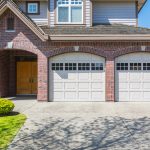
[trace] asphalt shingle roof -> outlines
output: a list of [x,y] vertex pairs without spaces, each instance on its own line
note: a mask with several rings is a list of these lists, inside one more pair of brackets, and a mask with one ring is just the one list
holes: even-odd
[[66,35],[69,34],[67,35],[81,34],[79,35],[84,34],[107,34],[105,35],[110,34],[150,34],[150,29],[137,27],[125,25],[119,25],[115,24],[117,25],[96,25],[92,27],[78,26],[61,26],[51,27],[45,26],[41,26],[41,28],[46,34],[53,35]]

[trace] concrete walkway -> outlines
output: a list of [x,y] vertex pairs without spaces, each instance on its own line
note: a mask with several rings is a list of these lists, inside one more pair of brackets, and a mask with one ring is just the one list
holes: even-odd
[[26,114],[28,118],[25,124],[12,143],[8,149],[11,150],[100,150],[124,150],[131,149],[150,150],[150,103],[85,103],[39,103],[34,100],[14,100],[16,106],[15,110],[20,112]]

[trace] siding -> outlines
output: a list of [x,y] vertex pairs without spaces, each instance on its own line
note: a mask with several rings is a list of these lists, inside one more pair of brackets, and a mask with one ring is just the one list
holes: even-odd
[[109,2],[93,2],[93,23],[96,24],[114,24],[114,23],[130,25],[136,25],[136,4],[133,2],[113,2],[115,3]]
[[[41,25],[46,24],[47,26],[48,22],[48,18],[47,16],[48,10],[48,2],[44,1],[42,2],[40,2],[40,15],[29,15],[29,16],[34,22],[38,24],[43,24]],[[18,2],[17,4],[22,11],[25,12],[26,12],[26,2]]]
[[85,20],[86,26],[91,26],[91,18],[92,20],[91,11],[91,2],[92,1],[88,0],[83,1],[85,2],[85,18],[86,22]]
[[49,2],[50,6],[50,26],[53,27],[55,23],[55,1],[54,0],[50,0],[50,4]]

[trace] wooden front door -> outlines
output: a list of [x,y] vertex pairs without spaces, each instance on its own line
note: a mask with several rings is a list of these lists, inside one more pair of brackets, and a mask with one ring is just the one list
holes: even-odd
[[17,62],[17,94],[37,94],[37,62],[36,62],[30,61],[32,62]]

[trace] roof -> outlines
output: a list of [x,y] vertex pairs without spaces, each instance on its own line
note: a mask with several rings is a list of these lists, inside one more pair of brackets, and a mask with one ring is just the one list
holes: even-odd
[[40,26],[45,33],[51,35],[64,35],[68,34],[72,35],[79,34],[108,34],[106,35],[111,34],[150,34],[150,29],[137,27],[125,25],[119,24],[116,24],[112,25],[95,25],[91,27],[79,26],[60,26],[52,27],[44,26]]
[[138,0],[138,7],[139,13],[140,11],[143,7],[147,1],[148,0]]
[[0,3],[0,16],[8,9],[10,9],[16,16],[20,18],[20,20],[22,20],[35,34],[43,41],[47,40],[48,39],[48,35],[45,34],[45,32],[43,32],[41,28],[40,28],[28,17],[21,11],[20,10],[16,4],[11,0],[1,0]]
[[137,27],[119,24],[114,24],[116,25],[96,25],[91,27],[79,26],[58,26],[54,27],[42,26],[41,27],[44,32],[49,35],[51,41],[52,40],[150,40],[150,29],[145,28],[141,28]]

